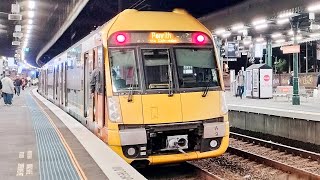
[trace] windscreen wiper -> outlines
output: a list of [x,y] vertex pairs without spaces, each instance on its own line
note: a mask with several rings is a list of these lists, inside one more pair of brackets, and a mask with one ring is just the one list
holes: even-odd
[[133,89],[134,84],[133,86],[134,83],[133,83],[131,84],[130,85],[128,95],[128,100],[126,101],[131,102],[132,102],[133,92],[134,87]]
[[133,70],[133,77],[132,82],[129,87],[128,98],[128,100],[126,101],[131,102],[132,102],[134,86],[135,78],[135,67]]
[[209,90],[210,85],[210,81],[209,81],[206,86],[203,92],[202,97],[206,97]]
[[173,88],[172,72],[172,66],[170,61],[169,52],[167,49],[168,60],[169,64],[168,62],[168,68],[169,82],[169,87],[168,87],[169,89],[168,96],[171,97],[174,95]]

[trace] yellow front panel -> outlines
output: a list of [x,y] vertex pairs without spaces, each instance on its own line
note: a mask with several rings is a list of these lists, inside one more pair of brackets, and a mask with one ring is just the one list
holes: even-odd
[[202,97],[203,92],[199,92],[181,93],[182,112],[183,116],[183,122],[188,121],[203,120],[213,118],[220,117],[220,100],[219,91],[209,91],[206,97]]
[[178,122],[182,122],[181,108],[180,95],[175,93],[172,97],[168,97],[168,94],[154,94],[152,95],[143,95],[142,98],[143,109],[144,123],[146,124],[167,123]]
[[142,108],[141,95],[134,95],[131,102],[128,102],[128,95],[124,95],[126,96],[119,96],[119,100],[123,122],[125,124],[143,124]]

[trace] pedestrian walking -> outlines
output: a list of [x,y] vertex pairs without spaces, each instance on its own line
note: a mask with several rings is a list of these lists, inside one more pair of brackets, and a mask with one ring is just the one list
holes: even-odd
[[240,96],[241,100],[242,98],[242,97],[244,90],[244,76],[242,71],[241,69],[238,73],[236,80],[237,82],[237,92],[236,97],[239,96]]
[[2,85],[2,93],[5,105],[12,105],[12,100],[14,92],[14,87],[13,82],[9,76],[10,76],[9,72],[7,72],[6,71],[5,76],[1,81]]
[[14,82],[15,90],[15,95],[16,93],[19,97],[21,89],[22,81],[19,76],[20,75],[18,75],[15,80]]

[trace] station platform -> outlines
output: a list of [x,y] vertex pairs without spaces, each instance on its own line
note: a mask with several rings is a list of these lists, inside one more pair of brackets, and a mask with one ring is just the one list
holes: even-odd
[[320,145],[320,123],[320,99],[312,97],[307,98],[303,97],[300,97],[300,105],[292,105],[292,102],[287,100],[286,98],[278,98],[277,101],[273,99],[255,99],[243,97],[243,98],[233,96],[231,92],[226,92],[226,99],[229,111],[229,118],[231,127],[239,128],[239,129],[268,134],[285,138],[313,144]]
[[277,100],[271,99],[255,99],[243,97],[243,98],[233,96],[230,92],[226,92],[226,99],[228,106],[229,110],[242,111],[246,111],[256,113],[267,114],[271,115],[278,116],[293,118],[297,118],[301,119],[310,120],[320,121],[320,99],[312,97],[304,98],[306,97],[300,97],[300,105],[292,105],[292,102],[287,100],[286,98],[277,98]]
[[116,154],[104,143],[88,130],[70,116],[37,93],[35,89],[29,89],[22,91],[20,96],[14,96],[12,106],[5,106],[2,99],[0,99],[0,141],[1,145],[0,158],[0,175],[1,179],[13,180],[16,179],[33,179],[47,180],[68,179],[72,180],[83,179],[146,179]]

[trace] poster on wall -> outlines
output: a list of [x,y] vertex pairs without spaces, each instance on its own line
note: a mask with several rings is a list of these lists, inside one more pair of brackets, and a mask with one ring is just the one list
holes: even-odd
[[260,69],[260,98],[272,98],[272,69]]
[[252,76],[253,83],[251,84],[253,84],[252,89],[252,96],[256,98],[259,98],[259,69],[253,69]]

